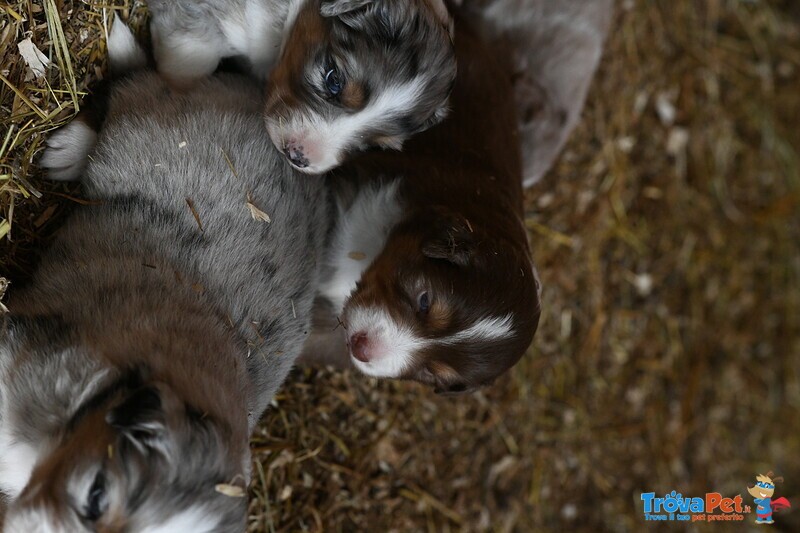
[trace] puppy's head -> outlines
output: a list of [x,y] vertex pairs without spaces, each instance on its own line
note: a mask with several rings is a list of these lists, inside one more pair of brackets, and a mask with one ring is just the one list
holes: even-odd
[[441,121],[447,113],[447,100],[456,76],[456,60],[450,33],[450,19],[442,0],[308,0],[298,13],[284,43],[280,59],[270,76],[265,115],[269,134],[273,142],[299,170],[312,174],[323,173],[341,164],[349,154],[370,147],[400,149],[407,138]]
[[64,532],[149,531],[237,532],[244,529],[247,498],[227,496],[214,489],[218,484],[233,483],[235,478],[242,484],[242,457],[238,461],[229,454],[231,436],[227,425],[195,411],[186,405],[165,384],[144,382],[133,385],[130,379],[116,381],[103,389],[80,407],[54,446],[38,460],[28,483],[10,509],[6,520],[5,531],[14,533],[40,531]]
[[511,243],[489,238],[463,217],[444,208],[435,208],[425,213],[417,213],[393,231],[383,251],[365,272],[346,305],[343,316],[352,362],[361,372],[375,377],[412,379],[434,386],[437,392],[452,393],[463,392],[488,384],[515,364],[528,347],[537,328],[540,311],[536,273],[526,251]]

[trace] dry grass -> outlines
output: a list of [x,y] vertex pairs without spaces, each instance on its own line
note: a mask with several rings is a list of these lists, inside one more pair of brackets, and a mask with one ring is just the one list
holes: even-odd
[[[545,286],[544,315],[534,348],[510,375],[485,393],[455,401],[437,397],[411,384],[375,383],[353,375],[314,371],[296,372],[252,441],[257,461],[251,496],[251,531],[344,530],[643,530],[639,497],[641,491],[739,494],[758,472],[773,470],[787,478],[777,492],[800,506],[800,104],[800,6],[796,1],[712,0],[690,2],[623,0],[601,72],[592,92],[584,120],[554,172],[527,195],[529,222]],[[11,6],[25,22],[6,11],[0,32],[4,82],[0,86],[4,146],[0,169],[2,213],[7,221],[14,201],[12,232],[4,236],[3,270],[29,266],[32,254],[69,201],[56,201],[69,190],[40,180],[30,160],[48,130],[75,111],[61,68],[49,70],[47,83],[25,80],[15,47],[28,30],[44,53],[56,58],[41,2],[15,1]],[[99,11],[87,3],[65,2],[60,14],[79,96],[99,74],[103,61]],[[799,530],[800,510],[778,518],[777,530]],[[17,92],[32,101],[50,119],[42,120]],[[721,523],[705,529],[727,530]]]

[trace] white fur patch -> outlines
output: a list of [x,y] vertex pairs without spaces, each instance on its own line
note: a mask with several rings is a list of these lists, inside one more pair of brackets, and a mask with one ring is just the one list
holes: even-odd
[[217,529],[218,521],[214,519],[200,507],[191,507],[180,512],[157,526],[149,526],[141,530],[140,533],[212,533]]
[[52,518],[45,509],[39,507],[37,508],[28,508],[13,512],[7,517],[3,532],[8,533],[75,533],[69,532],[62,525],[53,523]]
[[417,336],[414,331],[395,322],[385,310],[377,307],[370,308],[355,308],[348,312],[347,321],[348,334],[364,332],[368,337],[372,352],[379,355],[367,363],[358,360],[351,355],[351,360],[355,367],[366,375],[382,378],[399,378],[412,362],[414,353],[419,350],[431,345],[454,344],[465,342],[482,342],[506,338],[513,333],[513,314],[498,317],[481,319],[468,328],[442,339],[424,339]]
[[328,260],[333,272],[329,279],[323,281],[320,293],[332,302],[336,314],[341,313],[346,300],[355,288],[357,282],[363,273],[384,248],[388,235],[400,219],[403,211],[397,197],[398,180],[386,184],[363,188],[349,208],[339,213],[339,221],[333,238]]
[[368,363],[362,362],[351,356],[351,360],[358,370],[369,376],[385,378],[396,378],[401,376],[411,363],[415,352],[430,343],[416,336],[413,330],[398,324],[381,308],[373,307],[371,308],[354,308],[348,312],[347,321],[348,334],[362,332],[366,333],[373,351],[380,354]]
[[[228,17],[220,20],[220,28],[233,54],[246,56],[251,64],[254,74],[265,79],[274,64],[279,54],[283,36],[283,25],[279,19],[275,9],[271,9],[263,0],[246,0],[243,9],[231,9],[227,11]],[[299,2],[294,1],[289,9]]]
[[229,55],[231,51],[230,47],[223,43],[218,35],[196,34],[186,32],[166,31],[159,28],[157,24],[153,24],[151,28],[154,48],[154,54],[159,72],[174,84],[184,87],[189,87],[198,80],[213,73],[222,57]]
[[130,29],[121,20],[117,19],[112,26],[111,30],[108,35],[107,44],[109,63],[111,70],[116,73],[122,73],[144,68],[147,64],[147,59],[144,51],[138,43]]
[[97,134],[93,129],[80,120],[74,120],[64,127],[53,133],[47,141],[47,147],[39,162],[39,166],[48,170],[48,177],[53,180],[66,181],[72,181],[78,179],[88,163],[88,157],[97,140]]
[[[7,389],[4,390],[3,383],[10,379],[8,373],[12,360],[12,355],[7,346],[4,342],[0,342],[0,492],[12,500],[18,496],[27,483],[38,459],[38,451],[29,443],[21,442],[14,437],[11,425],[11,416],[12,402]],[[11,342],[11,334],[5,339]]]
[[309,166],[298,170],[311,174],[322,174],[341,164],[347,150],[358,143],[366,130],[380,130],[380,124],[406,113],[420,97],[426,81],[420,76],[409,82],[386,89],[359,112],[341,115],[330,121],[311,111],[305,114],[297,110],[284,121],[279,122],[273,119],[268,124],[268,131],[273,142],[280,151],[289,140],[305,147],[304,154],[309,161]]
[[510,336],[513,332],[513,315],[510,313],[502,317],[485,318],[478,321],[468,328],[458,332],[437,342],[440,344],[453,344],[463,342],[479,342],[502,339]]
[[38,459],[38,451],[31,445],[17,440],[11,433],[7,413],[3,413],[3,417],[0,421],[0,455],[0,491],[11,499],[15,499],[27,484],[34,467]]

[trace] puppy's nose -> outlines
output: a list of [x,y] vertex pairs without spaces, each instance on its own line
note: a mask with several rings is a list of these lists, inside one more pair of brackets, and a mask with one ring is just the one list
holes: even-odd
[[358,360],[365,363],[370,361],[369,339],[365,332],[359,332],[352,335],[349,340],[349,344],[352,355]]
[[305,168],[309,166],[309,159],[305,156],[303,146],[295,141],[290,141],[286,143],[284,150],[284,154],[295,167],[300,168]]

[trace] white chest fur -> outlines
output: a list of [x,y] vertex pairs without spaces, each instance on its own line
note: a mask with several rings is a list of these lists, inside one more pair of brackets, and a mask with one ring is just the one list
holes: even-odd
[[362,274],[383,249],[389,234],[402,216],[402,208],[397,197],[399,181],[394,181],[390,183],[366,187],[360,191],[352,204],[347,209],[340,212],[339,220],[330,249],[328,262],[332,274],[322,283],[320,294],[330,300],[337,315],[342,309],[347,299],[355,287]]
[[27,483],[33,470],[39,453],[32,445],[18,440],[13,434],[6,412],[3,412],[0,419],[0,492],[12,499],[16,498]]

